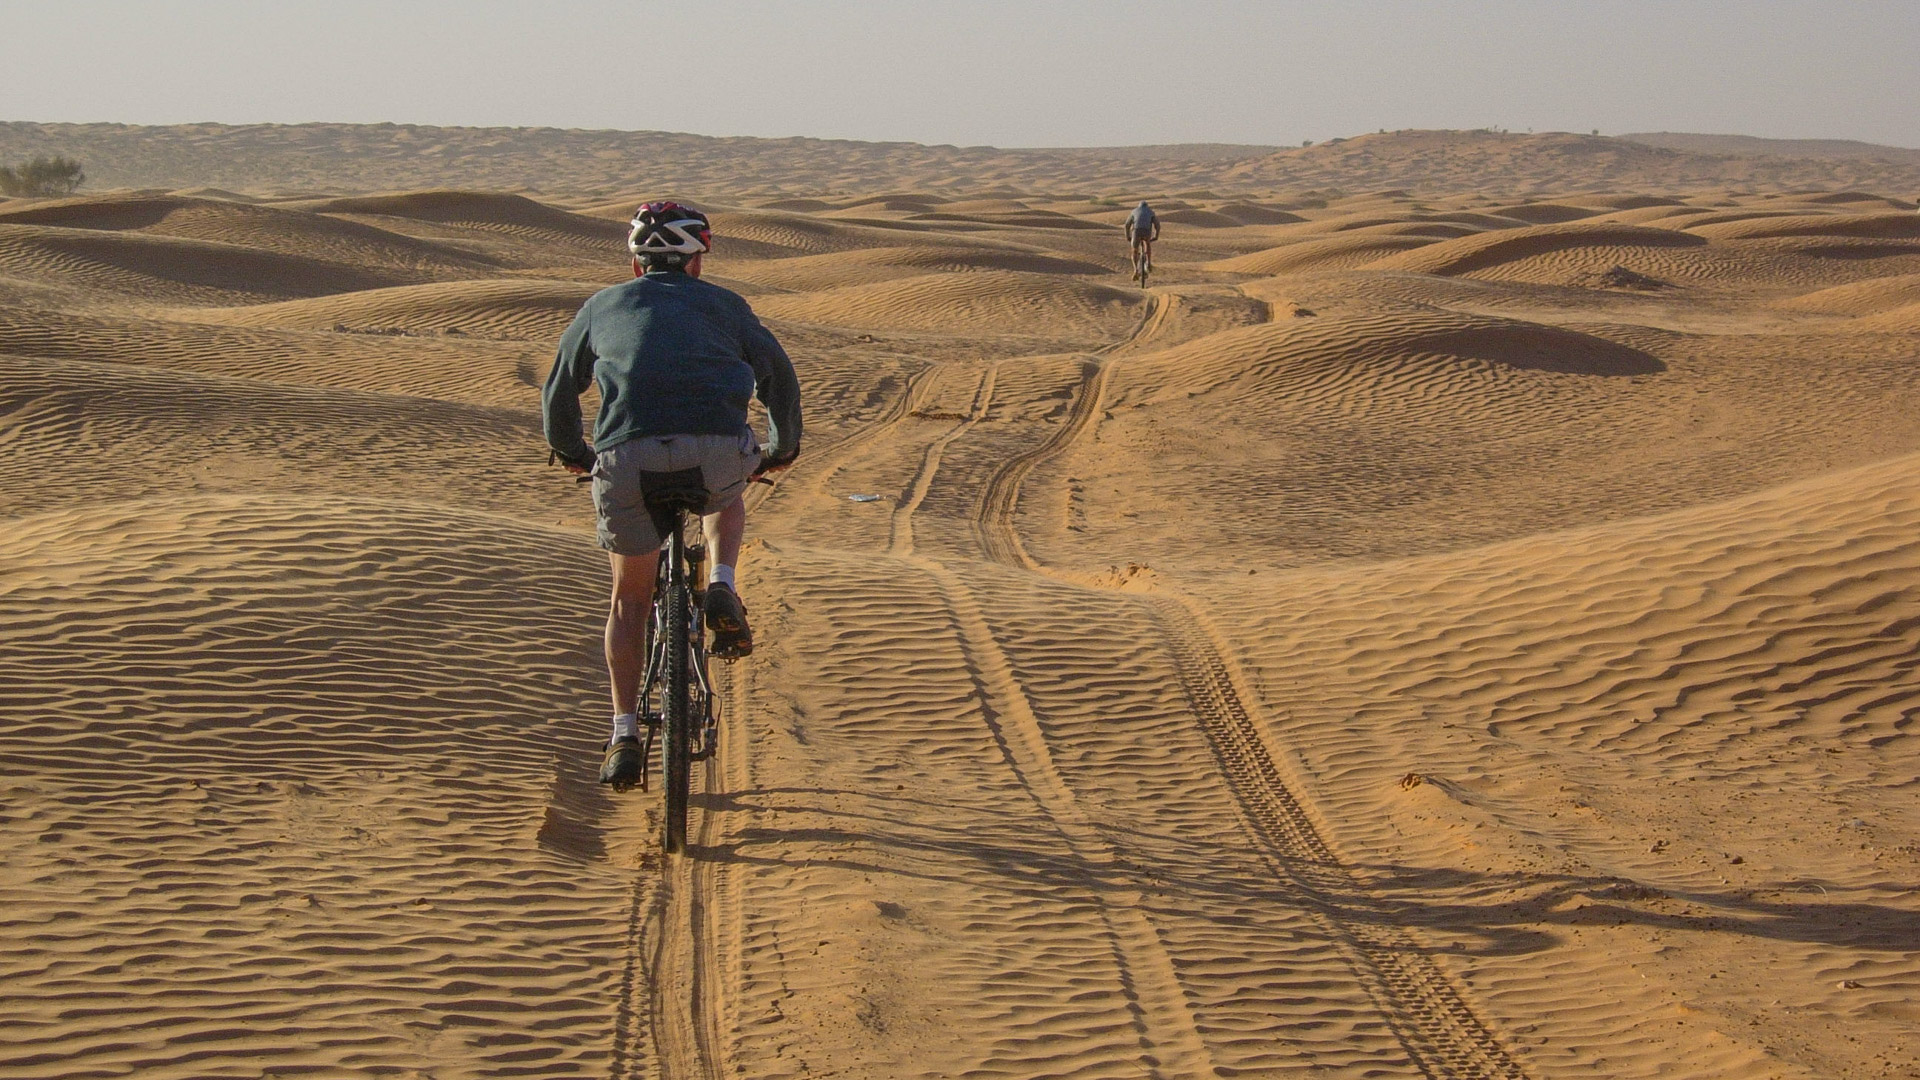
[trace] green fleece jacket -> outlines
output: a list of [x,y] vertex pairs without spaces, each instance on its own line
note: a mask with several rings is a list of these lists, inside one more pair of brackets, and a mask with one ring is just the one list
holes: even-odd
[[[545,439],[564,461],[591,466],[593,454],[637,437],[682,434],[738,435],[748,431],[748,402],[756,395],[768,411],[768,430],[763,453],[766,461],[785,461],[798,454],[802,429],[798,380],[788,355],[738,294],[679,271],[656,271],[599,292],[586,302],[562,338],[542,396]],[[598,384],[601,400],[590,449],[582,437],[579,398],[590,384]]]

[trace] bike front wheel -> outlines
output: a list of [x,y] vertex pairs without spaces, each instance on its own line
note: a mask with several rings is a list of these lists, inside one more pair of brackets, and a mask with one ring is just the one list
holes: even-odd
[[667,595],[664,695],[663,754],[664,801],[663,846],[668,853],[679,853],[685,850],[690,782],[690,745],[693,717],[689,660],[689,642],[692,619],[692,595],[684,576],[677,576]]

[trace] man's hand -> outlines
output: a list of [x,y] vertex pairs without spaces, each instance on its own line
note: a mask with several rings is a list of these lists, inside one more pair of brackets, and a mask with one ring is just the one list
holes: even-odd
[[589,444],[586,457],[578,461],[568,460],[560,458],[558,451],[550,447],[549,465],[559,462],[568,472],[577,476],[589,475],[595,463],[594,451]]
[[754,470],[752,479],[756,479],[779,474],[789,468],[797,458],[797,454],[778,461],[764,462]]

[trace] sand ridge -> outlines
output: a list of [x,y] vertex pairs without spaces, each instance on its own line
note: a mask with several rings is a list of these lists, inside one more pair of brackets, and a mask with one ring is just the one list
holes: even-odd
[[[157,126],[0,122],[0,159],[59,153],[80,158],[101,186],[171,189],[230,189],[245,193],[368,193],[442,186],[452,181],[483,191],[549,191],[573,198],[627,195],[644,168],[652,192],[776,196],[804,213],[848,195],[887,195],[900,204],[932,196],[1015,199],[1029,192],[1174,193],[1202,191],[1263,201],[1275,192],[1412,190],[1445,195],[1494,192],[1513,198],[1600,192],[1627,199],[1727,187],[1763,192],[1898,193],[1920,190],[1920,152],[1888,146],[1846,153],[1790,140],[1755,140],[1730,146],[1699,135],[1691,146],[1662,146],[1639,139],[1558,132],[1514,133],[1489,129],[1384,131],[1297,147],[1211,145],[1012,149],[810,139],[718,138],[671,132],[330,124]],[[1236,218],[1222,206],[1191,208]]]
[[[378,194],[195,190],[0,202],[0,1005],[10,1019],[0,1069],[10,1075],[822,1076],[1863,1077],[1913,1073],[1920,817],[1913,810],[1920,443],[1920,238],[1895,200],[1860,191],[1691,186],[1293,197],[1195,191],[1170,199],[1152,288],[1131,287],[1117,226],[1131,200],[922,182],[911,161],[862,191],[715,188],[714,279],[739,285],[793,353],[807,397],[807,454],[753,504],[742,582],[761,647],[721,674],[722,748],[698,778],[691,858],[660,857],[656,797],[592,783],[604,721],[597,644],[606,579],[582,489],[546,467],[536,401],[558,333],[584,296],[623,275],[618,188],[551,197],[424,186]],[[1285,158],[1358,170],[1356,154],[1414,147],[1438,176],[1515,167],[1516,141],[1380,137]],[[1008,177],[1086,158],[996,157]]]

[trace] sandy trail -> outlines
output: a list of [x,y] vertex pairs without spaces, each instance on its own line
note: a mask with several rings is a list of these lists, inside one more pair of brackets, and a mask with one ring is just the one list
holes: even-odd
[[1920,971],[1912,720],[1920,706],[1920,420],[1911,311],[1920,253],[1909,225],[1856,198],[1712,195],[1180,204],[1152,291],[1126,289],[1117,208],[1044,198],[897,195],[728,206],[740,243],[713,270],[748,290],[795,354],[808,395],[808,455],[754,502],[743,575],[761,650],[725,671],[721,750],[697,778],[691,858],[660,857],[654,797],[595,786],[602,565],[579,489],[539,470],[541,342],[597,279],[605,215],[472,192],[248,205],[188,194],[76,200],[0,212],[0,756],[0,946],[7,1075],[830,1076],[1872,1077],[1913,1072]]
[[[1099,918],[1086,932],[1110,943],[1112,979],[1127,1002],[1133,1029],[1118,1045],[1081,1044],[1059,1065],[1076,1074],[1099,1075],[1145,1060],[1153,1075],[1180,1076],[1299,1067],[1345,1055],[1376,1068],[1410,1055],[1417,1075],[1508,1077],[1525,1075],[1448,979],[1404,934],[1356,920],[1351,910],[1374,900],[1333,856],[1273,764],[1212,640],[1192,629],[1193,617],[1184,607],[1074,594],[1066,609],[1131,650],[1077,643],[1060,654],[1011,659],[1007,627],[1031,617],[1021,584],[1008,604],[1006,585],[974,567],[967,576],[915,549],[913,519],[937,481],[944,453],[978,426],[991,408],[994,368],[975,381],[966,410],[943,414],[950,425],[930,439],[890,518],[887,553],[926,576],[964,641],[964,666],[984,697],[1003,766],[1065,846],[1071,885],[1085,891]],[[1021,478],[1035,464],[1084,434],[1098,410],[1104,367],[1090,355],[1083,360],[1067,415],[1041,444],[1006,459],[984,485],[971,521],[981,548],[971,556],[1031,568],[1012,523]],[[1177,767],[1172,776],[1139,778],[1130,740],[1163,741],[1171,732],[1111,730],[1111,714],[1135,711],[1158,698],[1160,714],[1185,712],[1200,723],[1154,757]],[[1323,1010],[1345,983],[1348,1019],[1322,1047],[1302,1040],[1299,1023],[1283,1020],[1290,995],[1259,992],[1258,981],[1284,971],[1286,991],[1312,987]],[[1234,860],[1195,858],[1168,848],[1176,836],[1198,837],[1226,811],[1240,827],[1211,846],[1242,853],[1241,894],[1222,906],[1204,882]],[[1145,669],[1144,685],[1121,688],[1102,708],[1089,710],[1073,691],[1045,703],[1035,681],[1060,682],[1060,671]],[[1152,300],[1132,337],[1101,349],[1102,354],[1137,347],[1164,329],[1176,304],[1171,294]],[[1175,908],[1165,885],[1142,889],[1136,874],[1160,875],[1185,864],[1182,901],[1216,908],[1209,918]],[[1194,972],[1229,962],[1243,973],[1230,1000],[1201,988]],[[1277,922],[1312,944],[1276,953],[1266,937]],[[1134,773],[1140,788],[1119,799],[1117,772]],[[974,1030],[981,1042],[1018,1044],[1019,1037]],[[972,1069],[1023,1075],[988,1058]],[[1182,801],[1199,804],[1184,819],[1167,811]],[[1181,687],[1185,702],[1165,700],[1168,686]],[[1101,762],[1090,770],[1083,760],[1097,745]],[[991,616],[983,596],[1003,594]],[[1091,798],[1099,806],[1097,818],[1081,808]],[[890,1022],[876,1014],[863,1020],[870,1027]],[[1253,933],[1224,930],[1235,923],[1256,928]],[[1218,771],[1192,769],[1210,757]]]

